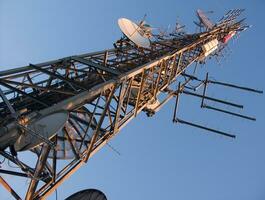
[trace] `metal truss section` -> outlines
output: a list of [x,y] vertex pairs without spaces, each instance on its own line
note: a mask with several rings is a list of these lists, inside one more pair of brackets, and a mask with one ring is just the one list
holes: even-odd
[[[0,103],[0,146],[0,154],[18,167],[15,171],[2,169],[0,173],[28,178],[31,180],[26,195],[26,199],[44,199],[56,189],[72,174],[113,137],[129,122],[141,112],[146,112],[150,117],[172,98],[188,92],[184,90],[189,82],[196,78],[185,74],[186,69],[195,62],[199,63],[204,61],[202,46],[213,39],[219,40],[232,31],[242,30],[242,25],[237,22],[224,25],[224,21],[229,21],[235,14],[226,17],[210,31],[201,33],[176,35],[172,34],[156,40],[149,49],[139,48],[125,38],[120,39],[114,44],[115,48],[99,52],[68,57],[46,63],[34,64],[20,68],[0,72],[0,85],[5,97]],[[5,142],[7,132],[14,129],[12,141],[25,132],[21,128],[34,118],[55,112],[65,109],[69,114],[69,118],[65,125],[55,136],[50,139],[54,147],[50,145],[44,140],[41,145],[27,152],[28,156],[36,157],[36,164],[29,164],[13,150],[10,141]],[[180,82],[177,91],[170,86],[175,82]],[[10,192],[11,188],[1,177],[1,181]],[[13,193],[15,199],[20,199],[17,194]],[[13,118],[15,113],[18,118]],[[207,98],[204,93],[203,98]]]

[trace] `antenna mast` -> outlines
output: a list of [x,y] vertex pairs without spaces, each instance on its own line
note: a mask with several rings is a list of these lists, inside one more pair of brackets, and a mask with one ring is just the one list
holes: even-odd
[[[262,91],[211,80],[207,74],[205,79],[200,79],[194,74],[188,74],[188,69],[198,64],[205,63],[208,58],[217,56],[218,49],[223,48],[230,39],[248,27],[242,21],[238,21],[237,18],[243,10],[237,9],[230,11],[216,24],[211,24],[207,21],[208,26],[204,32],[192,34],[175,32],[157,36],[153,34],[151,38],[140,31],[152,30],[146,24],[139,26],[129,20],[123,27],[128,28],[128,22],[131,28],[135,27],[136,38],[129,32],[125,32],[125,36],[113,44],[114,48],[103,51],[68,57],[44,63],[34,64],[19,68],[0,72],[0,94],[2,98],[0,105],[0,154],[7,160],[18,167],[13,170],[6,169],[3,162],[0,173],[6,175],[26,178],[30,180],[25,199],[38,199],[45,198],[53,192],[71,175],[112,138],[126,125],[141,112],[145,112],[148,116],[152,116],[172,98],[176,98],[173,121],[179,123],[188,125],[230,137],[235,137],[235,135],[186,121],[177,116],[181,94],[201,98],[201,107],[247,119],[254,120],[254,118],[219,108],[212,107],[206,104],[206,100],[239,108],[244,108],[239,104],[207,96],[207,86],[217,84],[258,93],[262,93]],[[0,183],[17,199],[21,199],[14,189],[0,175]],[[20,151],[26,151],[26,155],[37,161],[33,165],[20,155]],[[199,83],[197,89],[188,85],[195,82]],[[204,88],[202,93],[198,93],[200,87]],[[59,121],[53,125],[54,120]]]

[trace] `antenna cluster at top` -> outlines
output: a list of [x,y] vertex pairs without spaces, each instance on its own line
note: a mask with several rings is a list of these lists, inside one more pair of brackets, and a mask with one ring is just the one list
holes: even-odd
[[[158,39],[162,40],[169,36],[175,36],[180,34],[180,32],[184,35],[182,30],[186,26],[183,26],[176,22],[176,27],[173,33],[165,33],[168,31],[165,31],[161,34],[156,35],[152,32],[154,28],[145,22],[146,14],[143,19],[138,23],[133,22],[133,21],[126,18],[122,18],[118,19],[118,24],[122,32],[128,40],[134,43],[137,47],[146,48],[151,48],[153,41]],[[243,24],[244,19],[238,22],[235,22],[236,18],[245,10],[243,9],[235,9],[228,12],[216,23],[213,22],[208,18],[207,13],[214,13],[211,11],[205,12],[199,9],[195,12],[200,22],[193,21],[199,28],[201,32],[209,32],[215,28],[222,27],[224,28],[232,24],[238,23],[238,26],[236,30],[233,30],[224,35],[221,41],[222,43],[226,44],[233,36],[249,27],[249,26]]]

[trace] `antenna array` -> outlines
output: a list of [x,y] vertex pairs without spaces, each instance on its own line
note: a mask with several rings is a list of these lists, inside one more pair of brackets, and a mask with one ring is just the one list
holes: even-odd
[[[184,120],[179,118],[177,112],[181,96],[186,95],[201,98],[201,107],[250,120],[254,120],[256,118],[236,113],[219,107],[212,107],[206,102],[210,101],[242,109],[243,105],[207,96],[207,87],[214,84],[260,93],[261,91],[228,83],[211,80],[207,74],[205,79],[201,79],[196,76],[196,65],[205,63],[210,57],[218,57],[228,41],[248,27],[241,21],[236,20],[243,10],[236,9],[228,12],[217,24],[213,24],[203,32],[188,34],[182,31],[176,31],[179,27],[171,33],[165,33],[161,35],[152,34],[147,37],[143,34],[135,40],[125,31],[127,25],[119,25],[126,35],[114,43],[114,48],[103,51],[68,57],[39,64],[33,64],[23,67],[0,72],[0,94],[2,98],[0,105],[0,154],[7,160],[18,167],[10,171],[3,162],[0,173],[17,177],[29,178],[30,182],[25,199],[36,199],[45,198],[54,191],[72,174],[113,137],[129,122],[141,112],[151,116],[166,104],[170,99],[175,98],[176,102],[173,115],[173,122],[189,125],[229,137],[235,137],[235,135]],[[27,155],[37,159],[35,165],[30,164],[19,154],[22,150],[27,150]],[[14,189],[1,177],[0,182],[17,199],[21,199]],[[137,24],[127,21],[133,25],[137,32],[139,27],[150,32],[151,28],[143,27],[144,23]],[[49,123],[57,119],[64,125]],[[144,37],[148,45],[138,42]],[[188,73],[191,67],[195,67],[193,75]],[[191,87],[190,83],[198,82],[197,87]],[[201,94],[199,88],[203,89]]]

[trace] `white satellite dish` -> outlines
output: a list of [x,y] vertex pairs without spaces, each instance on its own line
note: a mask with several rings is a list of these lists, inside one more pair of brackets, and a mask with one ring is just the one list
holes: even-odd
[[[54,136],[58,131],[60,131],[67,121],[69,115],[67,111],[61,111],[52,114],[46,115],[27,125],[27,128],[37,134],[41,135],[41,137],[47,139],[47,140]],[[20,135],[20,136],[14,145],[15,150],[18,151],[23,151],[31,149],[43,143],[44,141],[40,138],[31,133],[29,133],[25,132],[25,133]]]
[[197,11],[197,15],[200,21],[205,27],[205,28],[209,30],[213,28],[214,24],[213,24],[202,10],[198,9]]
[[121,30],[126,36],[129,39],[138,46],[146,48],[149,48],[150,46],[150,39],[149,41],[150,33],[150,28],[145,27],[145,25],[140,26],[128,19],[124,18],[120,18],[118,21],[118,24]]

